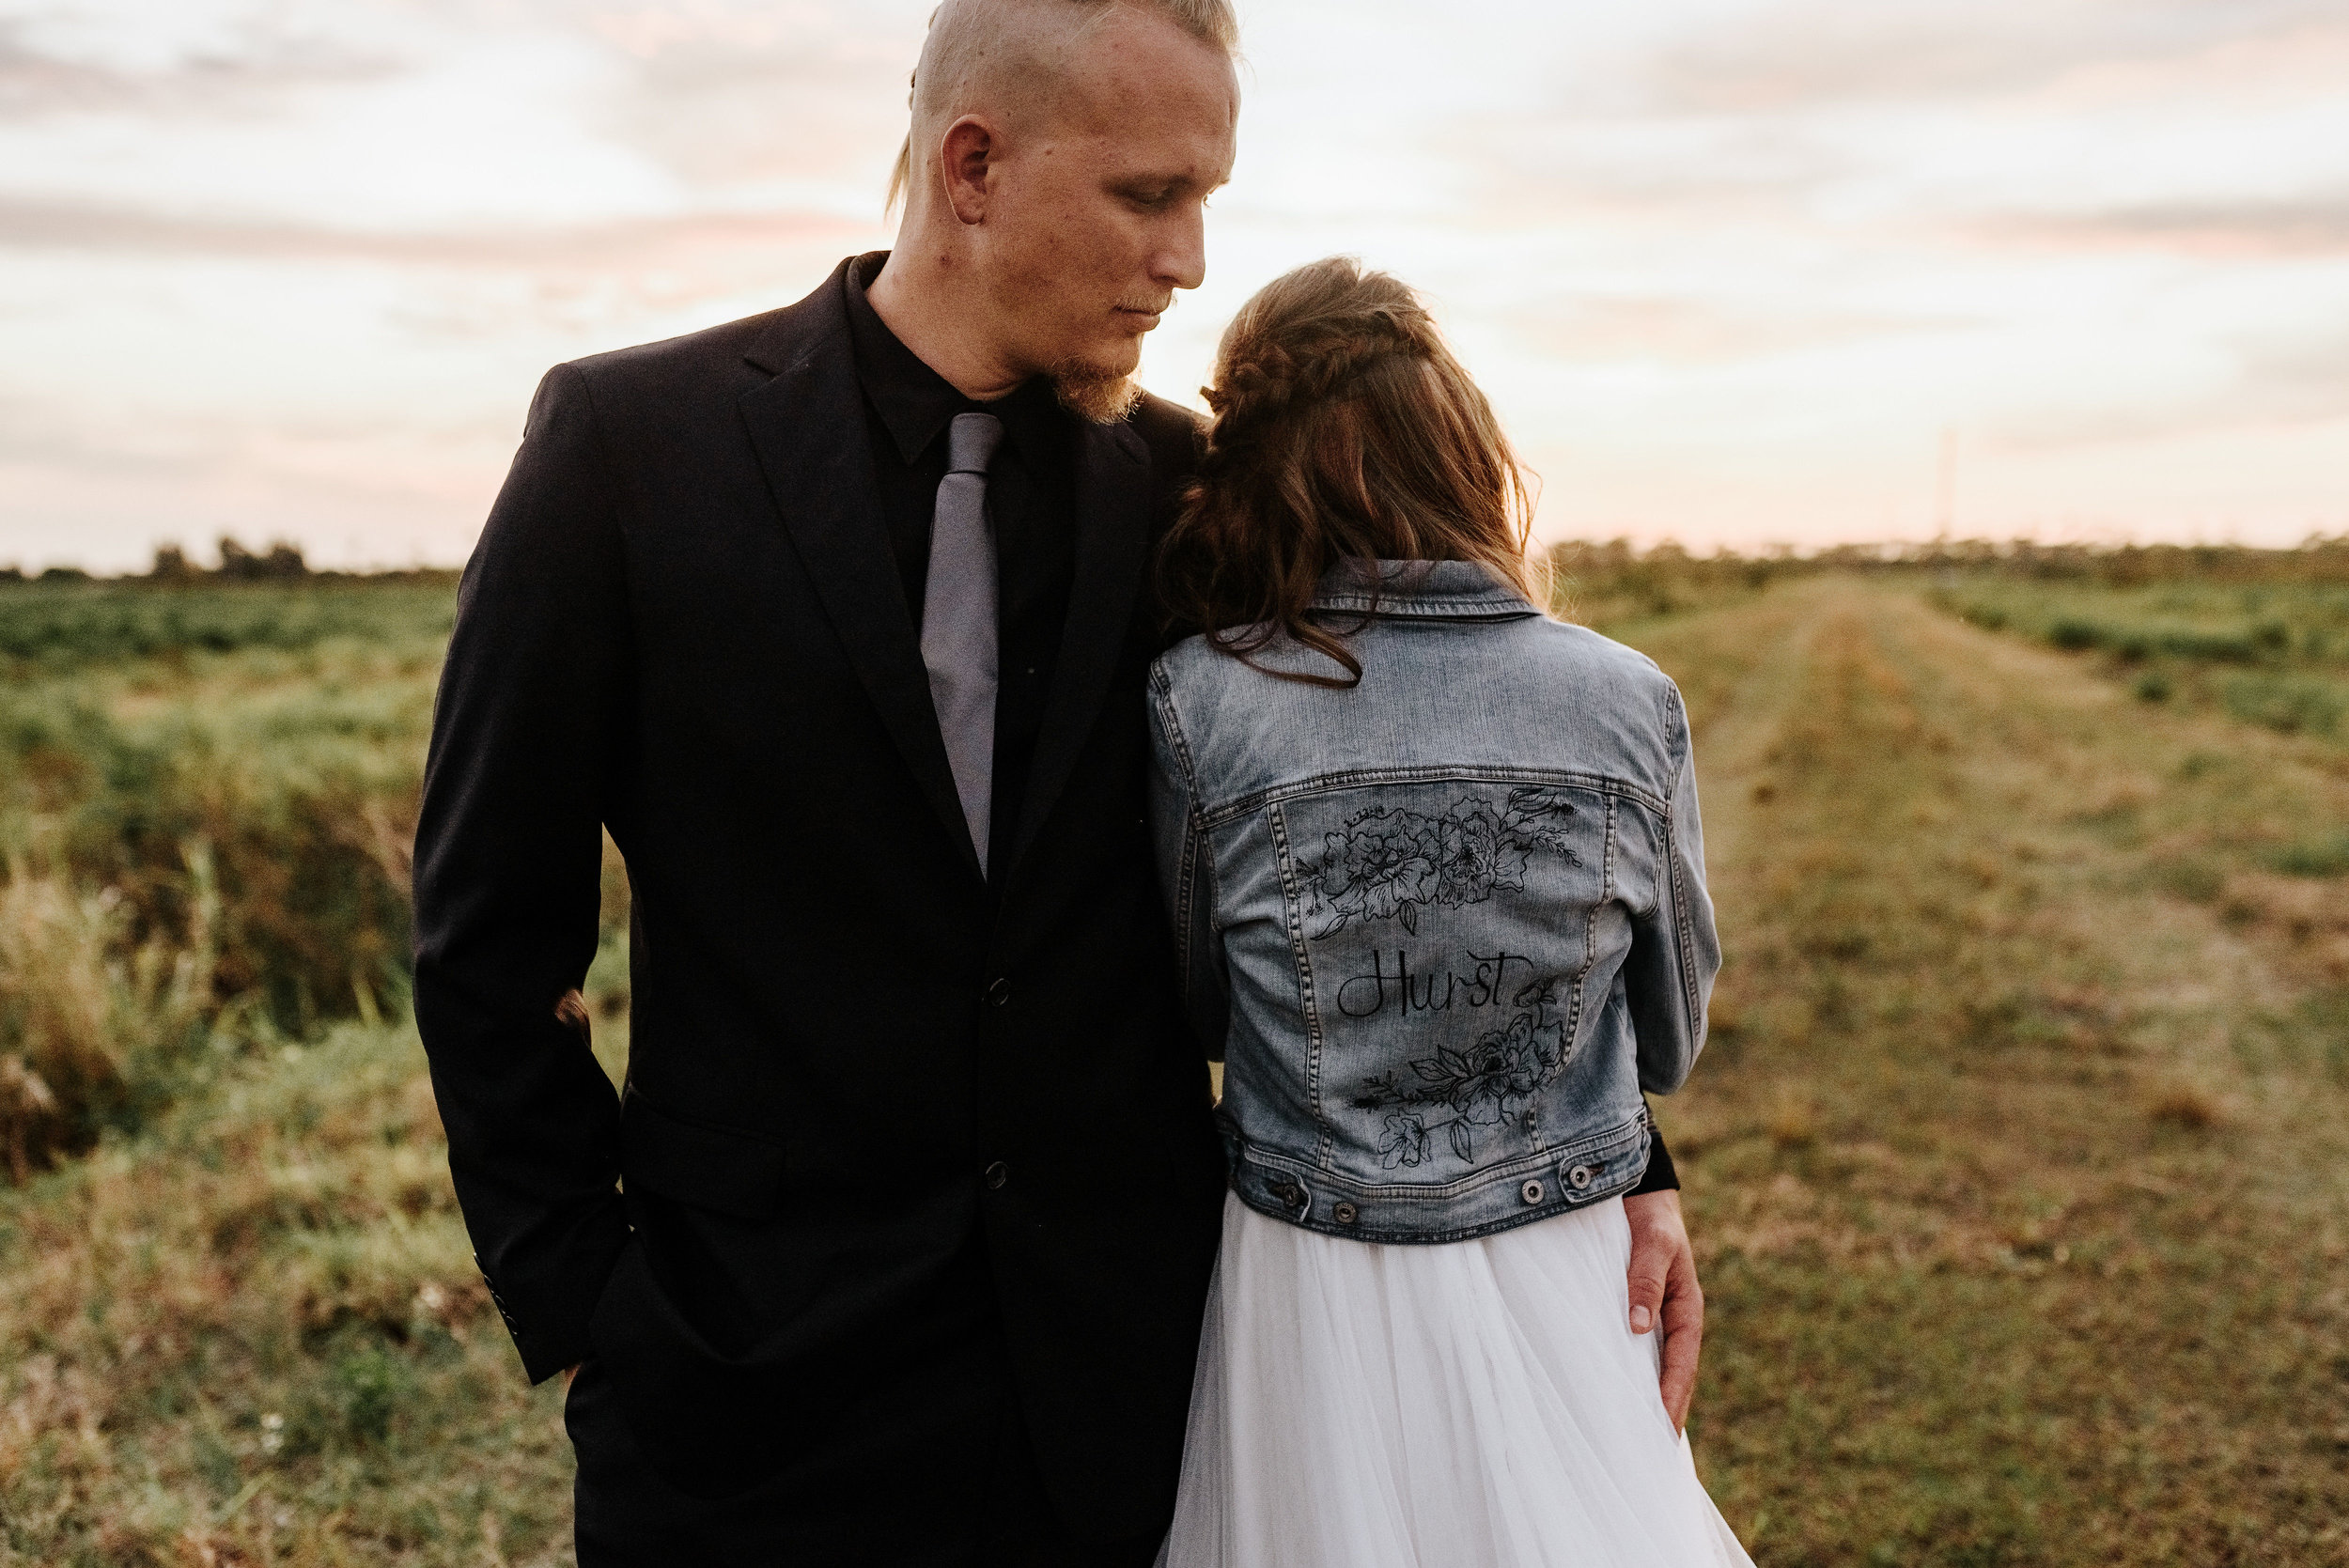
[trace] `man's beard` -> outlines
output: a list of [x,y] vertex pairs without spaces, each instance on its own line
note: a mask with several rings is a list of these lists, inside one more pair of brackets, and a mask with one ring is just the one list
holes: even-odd
[[1073,358],[1053,366],[1049,375],[1059,402],[1066,410],[1090,423],[1106,426],[1124,422],[1141,399],[1143,390],[1126,373]]

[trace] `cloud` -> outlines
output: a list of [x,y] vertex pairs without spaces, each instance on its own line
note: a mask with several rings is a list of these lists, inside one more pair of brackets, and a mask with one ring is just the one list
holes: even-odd
[[[2339,505],[2337,413],[2349,397],[2349,340],[2323,331],[2349,301],[2349,16],[2340,0],[1665,0],[1656,7],[1580,8],[1503,0],[1436,13],[1416,0],[1262,0],[1239,178],[1210,221],[1214,274],[1145,358],[1154,383],[1201,380],[1215,323],[1257,281],[1321,251],[1358,252],[1429,287],[1529,451],[1571,450],[1556,491],[1698,538],[1766,504],[1779,532],[1891,528],[1899,474],[1914,471],[1913,519],[1928,515],[1936,431],[1949,424],[2015,455],[2016,518],[2042,513],[2053,474],[2065,505],[2151,521],[2240,505],[2263,517]],[[10,469],[0,530],[46,529],[66,555],[106,516],[135,544],[191,519],[262,517],[315,544],[361,530],[460,551],[502,470],[531,379],[544,364],[767,308],[814,284],[841,253],[884,242],[880,191],[904,125],[906,83],[929,0],[0,0],[0,461]],[[1365,104],[1384,116],[1375,149],[1358,134]],[[135,388],[109,369],[139,354]]]
[[67,114],[125,114],[159,117],[247,114],[268,107],[287,94],[309,87],[344,85],[384,78],[405,69],[401,59],[317,36],[241,27],[225,39],[188,43],[159,64],[136,66],[45,43],[21,19],[0,19],[0,123],[22,123]]
[[1429,140],[1433,149],[1450,161],[1471,216],[1505,227],[1606,225],[1706,218],[1800,219],[1812,196],[1865,174],[1867,165],[1857,150],[1770,127],[1714,127],[1628,121],[1598,126],[1565,117],[1485,116],[1449,127]]
[[861,240],[867,227],[831,213],[804,211],[687,213],[562,226],[370,232],[294,223],[181,214],[152,209],[0,195],[0,248],[215,256],[271,261],[343,260],[458,268],[576,272],[648,265],[712,251]]
[[118,406],[77,405],[0,392],[0,463],[114,474],[187,475],[265,462],[333,471],[333,460],[296,462],[303,455],[358,451],[459,452],[506,445],[516,437],[519,411],[475,413],[441,410],[388,427],[366,412],[326,407],[258,417],[244,410],[140,407],[131,413]]
[[2279,419],[2329,419],[2349,416],[2349,331],[2338,328],[2310,334],[2253,339],[2240,345],[2241,385],[2266,412]]
[[2007,449],[2029,451],[2197,439],[2213,433],[2318,425],[2349,419],[2349,331],[2334,330],[2309,334],[2246,334],[2221,345],[2211,372],[2199,386],[2121,396],[2103,406],[2070,405],[2007,413],[1991,421],[1991,432]]
[[1726,364],[1910,333],[1948,330],[1968,323],[1950,318],[1797,307],[1774,307],[1667,295],[1615,295],[1575,300],[1548,308],[1534,307],[1518,318],[1528,346],[1553,359],[1572,363],[1658,362],[1684,365]]
[[868,164],[877,211],[888,163],[907,125],[906,79],[920,42],[919,30],[779,25],[752,33],[669,37],[657,50],[630,51],[625,61],[625,85],[599,117],[602,129],[697,185],[751,180],[836,179],[842,170]]
[[1646,78],[1654,107],[1683,112],[1744,115],[1862,103],[1900,103],[2015,96],[2048,87],[2075,72],[2143,63],[2177,63],[2302,28],[2340,30],[2338,0],[2035,0],[2026,5],[1953,5],[1927,0],[1803,0],[1754,11],[1732,26],[1704,29],[1658,52]]
[[2164,202],[2116,208],[2077,215],[2009,215],[1988,220],[1977,231],[1996,241],[2053,245],[2066,249],[2088,247],[2169,251],[2225,258],[2281,258],[2300,256],[2349,256],[2349,191],[2335,191],[2294,198]]

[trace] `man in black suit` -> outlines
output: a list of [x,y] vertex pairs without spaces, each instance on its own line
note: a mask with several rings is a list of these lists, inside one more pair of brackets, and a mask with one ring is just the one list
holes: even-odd
[[[417,848],[416,1007],[476,1256],[533,1379],[576,1371],[568,1403],[582,1563],[1148,1564],[1169,1516],[1224,1175],[1200,1050],[1182,1021],[1144,820],[1144,669],[1157,645],[1145,566],[1194,459],[1194,417],[1131,388],[1141,335],[1204,271],[1201,204],[1229,172],[1237,105],[1227,0],[946,0],[923,53],[897,250],[851,259],[800,304],[686,337],[558,366],[540,386],[516,462],[468,568],[439,701]],[[631,886],[631,1062],[615,1098],[568,1001],[595,952],[601,830],[626,856]]]
[[[1142,590],[1152,542],[1193,458],[1193,416],[1130,389],[1142,333],[1204,272],[1202,201],[1228,174],[1237,101],[1222,1],[949,0],[924,52],[904,228],[896,252],[852,259],[801,304],[687,337],[559,366],[541,385],[516,463],[468,569],[438,706],[418,846],[416,1000],[460,1197],[482,1266],[534,1378],[581,1367],[569,1399],[583,1563],[1148,1563],[1170,1508],[1223,1177],[1204,1060],[1181,1019],[1144,822],[1143,673],[1156,644]],[[921,632],[945,585],[928,579],[929,536],[957,415],[985,411],[1002,430],[985,476],[1001,607],[990,804],[974,824],[935,709]],[[627,1088],[616,1099],[558,1001],[580,983],[596,945],[600,831],[607,824],[630,868],[633,1027]]]

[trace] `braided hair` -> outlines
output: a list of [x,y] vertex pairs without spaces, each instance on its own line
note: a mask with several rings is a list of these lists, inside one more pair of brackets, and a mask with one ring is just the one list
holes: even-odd
[[[1215,416],[1182,513],[1162,542],[1158,571],[1171,631],[1205,633],[1218,650],[1283,678],[1341,689],[1360,682],[1361,665],[1347,642],[1378,610],[1342,624],[1311,610],[1323,574],[1346,563],[1362,564],[1376,585],[1376,562],[1464,560],[1484,564],[1505,582],[1532,591],[1526,555],[1530,509],[1521,472],[1486,400],[1445,345],[1425,304],[1395,278],[1339,256],[1297,269],[1266,287],[1234,318],[1220,345],[1214,385],[1202,390]],[[1335,675],[1267,667],[1255,656],[1283,639],[1325,656],[1344,672]]]

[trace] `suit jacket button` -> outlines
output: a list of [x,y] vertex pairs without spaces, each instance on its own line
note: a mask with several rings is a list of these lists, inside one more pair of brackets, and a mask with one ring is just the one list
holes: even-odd
[[991,1190],[1000,1190],[1007,1185],[1010,1175],[1007,1164],[999,1160],[988,1165],[984,1173],[985,1185]]
[[988,986],[985,994],[987,1001],[992,1005],[999,1008],[1008,1003],[1010,993],[1007,978],[998,977]]

